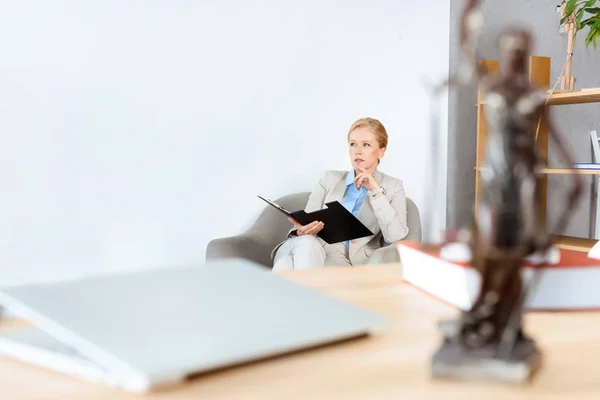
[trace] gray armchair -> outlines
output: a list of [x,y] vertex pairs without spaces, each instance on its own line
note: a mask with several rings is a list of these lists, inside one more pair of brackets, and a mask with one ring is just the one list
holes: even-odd
[[[206,261],[227,258],[241,258],[250,260],[269,268],[273,266],[271,255],[272,249],[286,237],[291,225],[283,215],[272,207],[266,206],[251,227],[241,234],[229,237],[215,239],[209,242],[206,249]],[[419,211],[416,205],[412,200],[407,198],[407,208],[409,233],[404,240],[421,241],[421,224]],[[287,195],[274,201],[289,210],[301,210],[306,206],[310,192],[305,192]],[[394,244],[389,244],[383,248],[378,250],[378,256],[374,257],[375,253],[370,257],[380,262],[399,262],[399,256]]]

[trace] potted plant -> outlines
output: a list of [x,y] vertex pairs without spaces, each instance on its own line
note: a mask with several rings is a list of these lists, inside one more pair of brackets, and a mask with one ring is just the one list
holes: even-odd
[[589,27],[589,31],[585,40],[586,50],[590,44],[593,44],[595,49],[597,48],[599,37],[600,39],[600,3],[596,0],[567,0],[563,2],[564,6],[564,10],[561,16],[560,25],[561,23],[561,29],[564,29],[566,23],[570,22],[574,24],[574,35],[579,31]]
[[586,50],[592,43],[596,49],[600,36],[600,3],[596,0],[564,0],[557,8],[561,15],[559,31],[561,35],[568,34],[567,57],[564,70],[566,74],[560,76],[561,90],[574,90],[574,83],[575,79],[571,75],[571,63],[573,52],[575,37],[578,31],[589,28],[585,41]]

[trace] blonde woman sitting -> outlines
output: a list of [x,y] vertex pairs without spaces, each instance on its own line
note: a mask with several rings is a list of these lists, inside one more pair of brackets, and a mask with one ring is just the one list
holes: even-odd
[[386,151],[388,140],[387,132],[380,121],[370,118],[364,118],[356,121],[350,128],[348,134],[349,155],[352,167],[349,171],[326,171],[311,194],[305,208],[306,213],[323,209],[328,202],[338,201],[370,230],[375,235],[340,243],[328,244],[316,235],[325,226],[322,222],[316,221],[304,226],[290,218],[295,227],[289,232],[287,239],[274,248],[272,254],[274,261],[274,270],[316,268],[326,266],[346,266],[379,263],[383,258],[382,240],[390,244],[405,238],[409,231],[407,223],[407,201],[402,181],[379,171],[378,166]]

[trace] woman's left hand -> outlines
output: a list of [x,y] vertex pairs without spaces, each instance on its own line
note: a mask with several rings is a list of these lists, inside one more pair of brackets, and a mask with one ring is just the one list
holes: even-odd
[[373,175],[363,168],[359,168],[360,173],[355,177],[354,181],[356,184],[357,189],[360,189],[363,185],[367,190],[372,191],[377,189],[380,187],[376,181]]

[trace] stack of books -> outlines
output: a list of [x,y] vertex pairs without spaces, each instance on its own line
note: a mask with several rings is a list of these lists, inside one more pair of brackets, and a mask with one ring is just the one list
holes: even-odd
[[[546,263],[539,264],[532,260],[527,260],[521,271],[524,283],[524,287],[528,287],[535,274],[539,274],[536,279],[536,285],[529,290],[525,305],[526,310],[579,310],[600,309],[600,260],[589,257],[588,253],[556,248],[557,256]],[[470,264],[468,257],[462,257],[469,252],[463,252],[462,256],[450,257],[444,257],[445,249],[438,247],[423,249],[420,242],[397,242],[402,264],[404,281],[444,302],[463,310],[469,310],[477,296],[481,281],[480,275]]]

